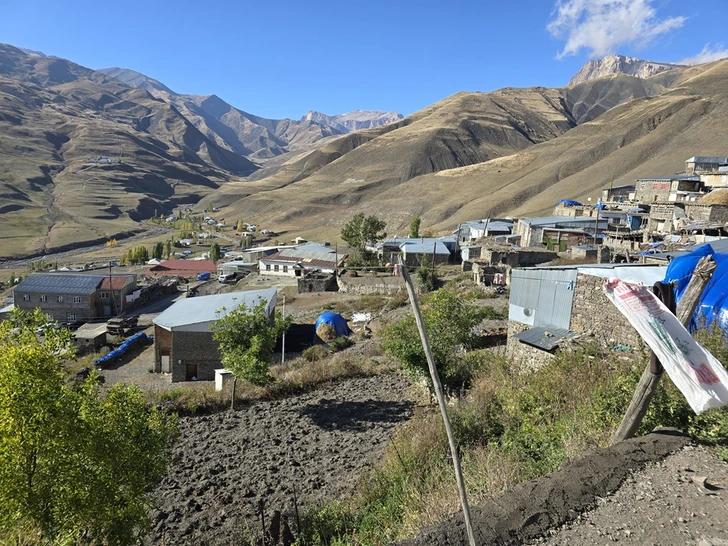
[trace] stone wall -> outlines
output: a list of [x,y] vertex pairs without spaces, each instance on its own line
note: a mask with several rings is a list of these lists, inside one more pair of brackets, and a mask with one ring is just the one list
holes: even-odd
[[525,344],[516,339],[514,335],[531,328],[530,326],[514,321],[508,321],[508,334],[506,346],[506,356],[524,369],[535,370],[549,363],[554,357],[553,353]]
[[724,223],[728,221],[728,206],[720,205],[714,205],[691,203],[685,203],[685,210],[686,214],[692,221],[707,221]]
[[340,290],[337,284],[336,276],[332,274],[329,275],[316,273],[312,273],[298,279],[298,293],[317,292],[336,291]]
[[172,333],[172,382],[191,380],[188,376],[188,366],[196,366],[196,375],[194,374],[197,380],[214,381],[214,370],[222,368],[217,341],[214,341],[212,332],[195,332],[180,331]]
[[365,276],[359,277],[342,276],[338,278],[339,291],[344,293],[363,294],[378,293],[387,294],[396,292],[400,290],[405,290],[405,284],[402,277],[396,277],[392,276],[382,277]]
[[634,349],[640,346],[642,342],[639,335],[626,319],[607,298],[603,290],[603,278],[579,273],[575,284],[571,318],[569,329],[593,338],[603,346],[628,345]]

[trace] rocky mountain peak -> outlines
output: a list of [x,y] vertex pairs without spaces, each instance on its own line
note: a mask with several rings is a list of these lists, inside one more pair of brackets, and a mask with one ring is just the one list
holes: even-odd
[[601,59],[597,59],[589,61],[571,78],[568,85],[571,86],[605,76],[622,73],[640,78],[648,78],[662,72],[679,68],[684,68],[684,66],[678,64],[657,62],[644,60],[633,57],[615,54],[606,56]]

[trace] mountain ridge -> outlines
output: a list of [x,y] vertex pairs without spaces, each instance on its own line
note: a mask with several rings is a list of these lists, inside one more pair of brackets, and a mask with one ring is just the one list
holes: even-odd
[[642,79],[646,79],[663,72],[681,68],[686,68],[688,66],[674,63],[667,63],[645,60],[633,57],[616,54],[608,55],[600,59],[591,60],[584,64],[578,72],[572,77],[567,85],[572,86],[602,77],[620,73],[637,77]]

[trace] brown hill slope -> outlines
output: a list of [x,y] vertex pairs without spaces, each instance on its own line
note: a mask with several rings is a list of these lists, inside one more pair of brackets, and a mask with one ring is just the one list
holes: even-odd
[[0,256],[19,255],[102,239],[121,233],[140,229],[139,221],[185,203],[195,203],[204,195],[231,179],[249,174],[256,168],[249,160],[220,147],[203,135],[173,107],[151,96],[147,91],[135,89],[66,60],[28,54],[16,48],[0,45]]
[[[229,205],[230,213],[276,225],[280,229],[312,230],[330,233],[355,211],[361,209],[385,216],[392,230],[403,230],[414,213],[422,213],[425,224],[440,227],[443,221],[454,222],[450,217],[469,202],[481,198],[471,185],[478,184],[491,166],[497,180],[487,182],[495,189],[506,179],[501,171],[507,163],[510,169],[528,168],[532,150],[546,147],[548,143],[564,142],[566,147],[560,155],[566,169],[579,170],[583,160],[579,158],[569,159],[572,150],[585,149],[591,157],[600,156],[610,145],[602,142],[600,122],[609,130],[639,123],[650,112],[640,107],[624,119],[599,121],[606,115],[641,101],[647,104],[675,81],[645,80],[625,75],[616,75],[563,89],[505,89],[490,93],[459,93],[394,124],[336,139],[319,149],[282,165],[278,171],[258,180],[232,183],[205,198],[201,204]],[[506,212],[517,207],[512,196],[505,196],[502,201],[493,201],[492,209]],[[529,184],[537,189],[543,187],[544,180],[536,176]],[[471,206],[472,216],[481,218],[484,211]],[[577,137],[567,139],[578,129]]]

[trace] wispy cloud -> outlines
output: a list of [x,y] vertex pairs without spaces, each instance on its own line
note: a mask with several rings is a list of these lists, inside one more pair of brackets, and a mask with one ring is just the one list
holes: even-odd
[[675,17],[659,18],[651,0],[557,0],[552,16],[547,28],[554,37],[564,39],[566,42],[562,51],[557,55],[559,59],[579,53],[583,49],[587,50],[590,57],[599,57],[616,52],[619,47],[629,45],[639,47],[647,45],[659,36],[682,26],[687,18],[680,16]]
[[728,58],[728,49],[722,44],[717,44],[713,48],[708,42],[698,54],[683,60],[678,63],[680,64],[693,65],[711,62],[719,59]]

